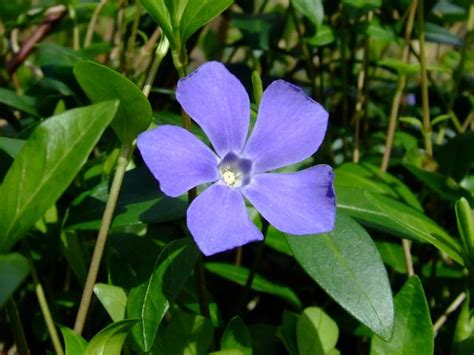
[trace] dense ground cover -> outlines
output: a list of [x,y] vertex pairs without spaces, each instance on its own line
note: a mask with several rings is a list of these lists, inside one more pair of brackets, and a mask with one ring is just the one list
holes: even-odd
[[137,354],[473,354],[474,326],[470,296],[474,266],[474,6],[469,0],[342,0],[222,1],[206,0],[17,0],[0,2],[0,353]]

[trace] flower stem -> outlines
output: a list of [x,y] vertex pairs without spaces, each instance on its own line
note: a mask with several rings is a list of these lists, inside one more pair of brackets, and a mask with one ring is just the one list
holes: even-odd
[[130,161],[132,155],[133,147],[131,144],[123,144],[118,161],[116,170],[104,212],[98,236],[85,285],[79,309],[74,327],[74,331],[78,334],[81,334],[83,330],[92,296],[94,285],[96,281],[100,265],[106,242],[119,194],[126,168]]
[[63,355],[64,351],[53,319],[50,310],[44,291],[43,287],[40,281],[35,267],[30,253],[28,250],[29,255],[28,256],[31,268],[32,276],[35,286],[35,290],[39,305],[45,322],[49,333],[51,338],[55,353],[59,355]]
[[98,20],[98,18],[105,6],[107,2],[107,0],[101,0],[100,2],[95,9],[89,22],[86,34],[83,45],[84,49],[85,48],[89,47],[93,36],[95,27]]
[[13,298],[9,298],[5,305],[5,309],[9,319],[17,350],[20,355],[28,355],[29,351],[25,335],[17,307],[15,302]]
[[152,87],[153,82],[162,60],[168,51],[169,47],[169,42],[166,37],[167,36],[162,35],[159,43],[156,49],[155,54],[155,58],[153,62],[147,77],[143,90],[144,96],[148,97]]
[[423,133],[425,148],[426,153],[430,156],[434,155],[433,154],[433,150],[431,138],[431,132],[430,111],[429,107],[428,86],[428,82],[426,65],[425,44],[424,19],[424,0],[418,0],[418,10],[417,14],[418,18],[418,31],[419,35],[420,55],[420,66],[421,84],[422,98],[423,120]]
[[[264,245],[265,245],[263,241],[258,244],[253,262],[248,276],[246,282],[245,287],[241,299],[238,314],[243,314],[253,281],[257,272],[258,267],[260,266],[263,254]],[[261,230],[264,237],[264,239],[268,230],[269,223],[261,216],[262,224]]]
[[[398,114],[401,99],[406,82],[406,74],[400,73],[398,77],[396,91],[392,101],[391,110],[384,154],[381,166],[381,170],[384,172],[387,170],[393,144],[394,136],[397,124]],[[408,60],[409,52],[409,44],[411,37],[415,15],[417,7],[417,0],[412,0],[410,5],[408,18],[404,36],[405,42],[402,51],[402,60],[405,64]]]

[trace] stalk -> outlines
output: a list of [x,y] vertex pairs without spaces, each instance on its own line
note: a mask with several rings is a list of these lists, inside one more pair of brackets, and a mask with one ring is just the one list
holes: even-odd
[[97,7],[95,9],[89,23],[83,45],[84,49],[85,48],[89,47],[93,36],[94,30],[95,27],[99,17],[107,2],[107,0],[101,0]]
[[10,297],[5,306],[6,313],[8,316],[10,323],[15,342],[19,355],[29,355],[29,351],[28,346],[23,328],[17,307],[15,301]]
[[106,242],[119,194],[125,172],[132,156],[133,146],[130,144],[124,144],[122,147],[113,181],[102,219],[102,221],[91,262],[82,297],[74,327],[74,331],[78,334],[82,333],[85,323],[92,296],[93,290],[97,277]]
[[430,112],[429,108],[428,85],[427,71],[426,66],[425,43],[424,20],[424,0],[418,0],[418,27],[420,47],[420,65],[421,85],[422,97],[423,119],[423,133],[425,148],[426,153],[430,156],[434,155],[433,154],[433,150],[431,138],[431,131]]

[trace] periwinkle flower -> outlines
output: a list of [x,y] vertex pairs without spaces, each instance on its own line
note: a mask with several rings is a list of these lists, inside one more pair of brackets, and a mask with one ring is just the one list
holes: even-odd
[[321,105],[310,98],[299,88],[282,80],[273,81],[263,93],[255,126],[247,141],[250,116],[250,104],[248,95],[240,81],[219,62],[208,62],[177,83],[176,97],[183,108],[208,136],[213,147],[213,151],[191,133],[177,126],[165,125],[143,133],[138,138],[138,147],[146,164],[159,182],[162,191],[172,197],[176,197],[201,184],[211,184],[192,202],[187,211],[187,225],[199,248],[206,255],[210,255],[263,239],[262,234],[250,219],[246,209],[245,197],[271,225],[283,232],[298,235],[328,232],[332,230],[335,218],[335,199],[332,168],[326,165],[319,165],[294,173],[275,173],[269,171],[302,161],[312,155],[319,147],[324,137],[327,126],[328,115]]

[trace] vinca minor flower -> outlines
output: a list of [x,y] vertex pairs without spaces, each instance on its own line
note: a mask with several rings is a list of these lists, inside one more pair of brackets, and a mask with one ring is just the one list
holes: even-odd
[[306,159],[316,151],[322,142],[327,126],[328,115],[321,105],[310,98],[299,88],[282,80],[274,81],[263,93],[255,126],[248,139],[250,112],[249,98],[242,84],[220,62],[208,62],[178,82],[176,96],[183,109],[202,129],[208,136],[214,151],[185,129],[171,125],[165,125],[143,133],[138,138],[138,147],[145,162],[159,183],[162,191],[172,197],[176,197],[201,184],[211,184],[194,199],[187,210],[187,225],[199,248],[207,256],[252,242],[264,239],[262,233],[252,222],[247,212],[245,198],[249,201],[268,222],[282,232],[298,235],[327,232],[332,230],[335,218],[335,199],[332,168],[326,165],[319,165],[294,173],[276,173],[271,171]]

